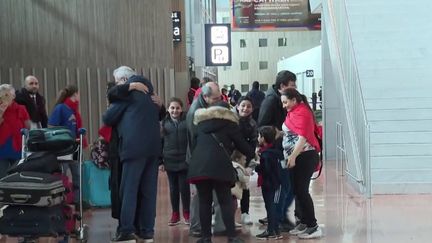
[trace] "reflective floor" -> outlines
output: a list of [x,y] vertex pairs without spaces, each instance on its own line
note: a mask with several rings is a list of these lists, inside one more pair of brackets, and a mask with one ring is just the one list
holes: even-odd
[[[308,242],[313,243],[322,242],[337,243],[341,242],[346,243],[384,243],[388,242],[395,243],[416,242],[423,243],[432,242],[432,195],[394,195],[376,196],[371,200],[366,200],[355,191],[350,185],[345,182],[345,178],[335,171],[334,162],[327,162],[323,173],[320,178],[311,184],[311,190],[314,200],[317,219],[325,234],[324,238],[309,240],[300,240],[296,237],[284,235],[284,239],[276,242]],[[177,243],[196,242],[197,238],[189,237],[187,225],[168,226],[168,221],[171,213],[167,179],[165,174],[161,173],[159,178],[158,201],[155,242],[166,243],[170,242]],[[90,237],[88,243],[108,243],[115,231],[116,223],[110,216],[110,209],[95,209],[86,214],[86,222],[90,227]],[[263,242],[255,239],[254,235],[260,233],[265,229],[256,221],[260,218],[265,217],[265,211],[259,188],[253,187],[251,193],[250,215],[255,223],[251,226],[242,226],[240,237],[249,242]],[[213,242],[219,243],[226,242],[226,237],[213,237]],[[5,240],[4,238],[0,242],[15,243],[16,239]],[[44,239],[39,242],[57,242],[53,239]],[[239,221],[239,213],[236,217]]]

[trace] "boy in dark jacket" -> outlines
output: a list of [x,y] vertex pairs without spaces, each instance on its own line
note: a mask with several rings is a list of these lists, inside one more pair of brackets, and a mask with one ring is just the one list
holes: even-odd
[[255,236],[259,239],[281,239],[282,237],[279,230],[279,225],[276,213],[276,206],[279,200],[281,189],[281,166],[280,161],[284,159],[283,155],[281,151],[272,147],[275,140],[276,132],[275,128],[271,126],[264,126],[258,129],[258,138],[260,158],[260,164],[255,169],[259,176],[258,179],[258,186],[262,186],[262,193],[267,213],[268,223],[267,230]]

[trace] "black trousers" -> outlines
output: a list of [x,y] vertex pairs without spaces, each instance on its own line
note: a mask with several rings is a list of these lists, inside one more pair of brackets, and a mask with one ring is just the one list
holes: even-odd
[[203,180],[196,183],[196,186],[198,191],[199,203],[199,207],[201,227],[202,237],[211,237],[211,230],[212,208],[212,204],[213,200],[212,193],[213,189],[216,193],[217,199],[219,203],[221,210],[222,214],[222,218],[226,228],[226,232],[228,237],[235,237],[234,210],[232,202],[231,189],[231,183],[222,181],[212,180]]
[[267,227],[267,231],[271,233],[279,233],[279,224],[277,214],[277,206],[279,202],[281,191],[281,187],[276,190],[273,188],[268,188],[263,186],[262,189],[262,193],[265,205],[265,207],[267,214],[268,223]]
[[317,225],[316,221],[314,209],[314,205],[309,191],[309,187],[312,175],[317,165],[318,161],[318,153],[314,150],[301,153],[297,158],[295,167],[293,169],[293,186],[294,192],[296,199],[296,206],[298,202],[300,207],[297,210],[299,211],[298,215],[300,218],[301,223],[305,224],[309,227],[313,227]]
[[240,202],[241,209],[241,213],[249,213],[250,196],[250,190],[248,189],[244,189],[242,194],[242,198]]
[[180,212],[180,195],[182,201],[183,211],[189,212],[190,202],[190,187],[187,181],[187,170],[183,170],[181,171],[167,171],[168,179],[169,180],[170,198],[173,212]]

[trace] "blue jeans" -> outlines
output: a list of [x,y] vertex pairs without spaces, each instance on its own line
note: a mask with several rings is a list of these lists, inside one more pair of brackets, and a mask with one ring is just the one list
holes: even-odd
[[294,199],[294,195],[293,190],[291,179],[291,171],[287,169],[282,169],[281,174],[282,183],[281,184],[282,188],[279,202],[276,206],[276,210],[278,217],[279,222],[282,223],[287,222],[287,214],[289,206],[290,206]]
[[122,161],[123,165],[122,177],[120,187],[120,197],[122,202],[119,225],[119,232],[128,234],[131,233],[135,233],[142,237],[153,237],[156,213],[156,199],[157,191],[158,169],[158,163],[155,157],[145,157],[147,158],[133,159]]

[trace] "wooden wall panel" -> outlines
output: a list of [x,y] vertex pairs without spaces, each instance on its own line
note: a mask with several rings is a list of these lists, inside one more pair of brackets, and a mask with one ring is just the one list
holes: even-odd
[[4,67],[16,65],[26,67],[48,67],[52,66],[65,67],[111,67],[123,64],[132,66],[173,67],[172,55],[171,14],[171,1],[129,0],[42,0],[38,1],[24,0],[19,1],[9,0],[1,0],[0,5],[2,11],[0,27],[0,65]]

